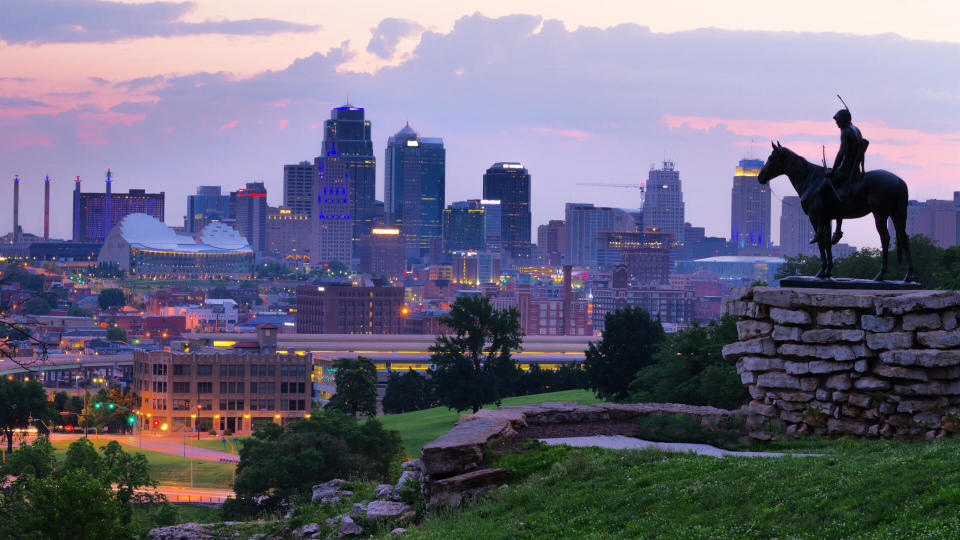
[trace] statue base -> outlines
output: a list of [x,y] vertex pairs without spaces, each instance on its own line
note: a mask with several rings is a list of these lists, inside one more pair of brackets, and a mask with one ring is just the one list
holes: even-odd
[[791,276],[780,279],[780,288],[810,288],[844,290],[921,290],[921,284],[915,282],[893,281],[878,281],[863,279],[839,278],[818,278],[810,276]]

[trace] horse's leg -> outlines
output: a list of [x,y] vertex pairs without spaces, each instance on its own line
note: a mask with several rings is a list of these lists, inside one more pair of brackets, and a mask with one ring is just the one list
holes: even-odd
[[823,277],[828,278],[832,277],[833,258],[832,253],[831,232],[832,224],[832,220],[826,220],[823,233],[824,243],[824,247],[826,254],[826,271]]
[[915,282],[914,270],[909,243],[909,237],[905,230],[906,224],[906,217],[905,213],[897,212],[893,217],[894,226],[896,235],[898,258],[899,261],[899,253],[902,251],[906,257],[907,263],[907,273],[903,280],[905,282]]
[[837,221],[837,228],[833,235],[831,240],[831,244],[835,245],[839,242],[843,235],[841,228],[842,226],[842,218],[837,218],[836,223]]
[[874,277],[874,281],[883,281],[888,267],[888,254],[890,238],[889,232],[887,228],[888,215],[884,214],[874,213],[875,222],[881,241],[881,268],[878,274]]
[[829,242],[829,234],[823,222],[815,222],[815,233],[814,238],[816,241],[819,249],[821,265],[817,273],[814,277],[818,278],[822,278],[826,277],[828,273],[827,266],[827,255],[826,246]]

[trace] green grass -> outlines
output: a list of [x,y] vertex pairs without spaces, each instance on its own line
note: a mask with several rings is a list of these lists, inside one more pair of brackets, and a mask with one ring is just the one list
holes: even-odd
[[[239,437],[240,441],[235,443],[232,439],[235,437],[229,437],[226,446],[219,438],[213,439],[203,439],[198,441],[194,440],[192,445],[211,450],[219,451],[228,453],[237,454],[242,446],[244,440],[248,439],[248,436]],[[233,443],[232,447],[230,443]]]
[[[429,409],[407,413],[383,416],[379,418],[385,428],[399,431],[404,442],[405,453],[412,457],[419,457],[419,452],[423,445],[435,439],[450,429],[459,417],[461,413],[442,407]],[[565,391],[508,398],[503,400],[502,405],[523,405],[547,402],[573,401],[585,404],[590,404],[599,402],[592,392],[585,390],[570,390]]]
[[[143,453],[150,464],[153,477],[161,484],[187,486],[190,482],[190,459],[179,456],[147,450],[143,450],[136,447],[120,444],[127,453]],[[207,460],[193,459],[194,487],[203,488],[210,488],[231,489],[233,465],[231,465]],[[52,443],[57,452],[58,459],[62,459],[68,446],[73,441],[58,441]],[[92,441],[99,451],[100,446],[105,446],[107,441]]]
[[831,441],[814,445],[829,455],[812,458],[716,458],[675,453],[534,447],[525,453],[502,456],[497,463],[514,473],[512,484],[462,508],[429,513],[421,525],[408,529],[409,538],[726,538],[960,538],[960,439],[917,443],[894,441]]

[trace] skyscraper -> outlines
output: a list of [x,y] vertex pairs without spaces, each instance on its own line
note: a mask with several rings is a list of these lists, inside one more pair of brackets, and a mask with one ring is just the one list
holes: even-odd
[[142,189],[130,189],[128,193],[112,193],[111,186],[112,174],[108,174],[105,193],[82,193],[80,185],[80,178],[77,176],[73,198],[73,240],[77,242],[103,242],[108,232],[108,227],[117,223],[126,216],[133,213],[143,213],[151,216],[164,222],[164,207],[165,197],[164,192],[156,193],[147,193]]
[[731,201],[731,242],[740,251],[769,250],[772,246],[771,231],[771,193],[768,184],[759,184],[757,177],[764,161],[743,158],[738,164],[733,181]]
[[564,254],[566,250],[565,223],[563,220],[550,220],[547,224],[538,226],[537,239],[537,245],[544,258],[544,262],[549,265],[558,265],[562,264]]
[[930,199],[923,202],[913,200],[909,201],[906,226],[907,233],[912,236],[917,234],[926,236],[936,245],[943,248],[960,245],[960,192],[954,192],[954,200],[946,200]]
[[682,246],[684,239],[684,205],[680,177],[673,161],[664,161],[661,169],[650,169],[648,177],[643,213],[643,227],[648,228],[654,228],[659,231],[673,233],[674,242]]
[[479,251],[485,248],[484,211],[478,199],[451,203],[443,212],[443,248],[444,252],[461,251]]
[[283,172],[283,184],[284,188],[283,199],[283,206],[289,208],[292,214],[301,214],[310,216],[312,209],[314,173],[314,165],[308,161],[303,161],[297,164],[284,165]]
[[429,250],[432,241],[441,237],[445,197],[445,152],[442,139],[421,137],[408,124],[389,139],[386,150],[385,173],[385,210],[387,222],[400,229],[407,243],[408,256],[418,256]]
[[258,256],[267,250],[266,236],[267,226],[267,193],[263,182],[255,182],[253,183],[246,183],[246,187],[230,193],[230,203],[236,222],[236,228],[249,242],[253,250]]
[[222,194],[220,186],[197,186],[197,194],[187,196],[187,213],[184,223],[184,230],[192,234],[199,233],[209,222],[234,218],[230,206],[230,196]]
[[481,199],[480,204],[484,211],[485,248],[492,251],[499,252],[503,249],[502,228],[502,210],[500,200]]
[[497,162],[487,169],[483,177],[483,198],[487,200],[500,200],[502,247],[505,256],[513,260],[520,259],[525,260],[529,258],[531,249],[531,176],[521,163]]
[[814,238],[814,231],[810,221],[801,207],[800,198],[796,196],[787,196],[782,199],[782,205],[780,221],[780,251],[783,256],[812,255],[816,253],[817,247],[808,243]]
[[564,264],[572,266],[598,268],[598,262],[599,232],[604,231],[610,231],[614,229],[615,212],[613,208],[605,207],[597,207],[592,204],[578,203],[567,203],[565,207],[565,228],[566,244]]

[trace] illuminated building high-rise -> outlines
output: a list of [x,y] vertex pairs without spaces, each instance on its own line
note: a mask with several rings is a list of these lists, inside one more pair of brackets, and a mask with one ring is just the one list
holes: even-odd
[[77,242],[103,242],[111,226],[130,214],[143,213],[164,222],[165,193],[147,193],[142,189],[130,189],[128,193],[112,193],[111,186],[112,174],[108,174],[105,193],[81,193],[80,178],[77,176],[73,198],[73,240]]
[[313,195],[314,165],[308,161],[303,161],[297,164],[284,165],[283,172],[283,206],[289,208],[293,214],[300,214],[311,215]]
[[189,233],[194,234],[199,232],[208,224],[214,221],[234,218],[230,204],[230,196],[222,194],[220,186],[198,186],[196,194],[187,196],[187,212],[184,222],[184,230]]
[[531,250],[531,176],[521,163],[503,162],[496,162],[487,170],[483,177],[483,198],[487,200],[499,200],[501,209],[501,236],[503,253],[513,261],[529,259]]
[[684,240],[684,215],[685,209],[679,172],[672,161],[664,161],[662,169],[650,169],[646,186],[645,200],[643,211],[643,228],[652,228],[661,232],[672,233],[675,243],[682,245]]
[[773,245],[770,232],[771,228],[771,194],[769,185],[759,183],[757,177],[764,161],[743,158],[738,164],[733,181],[731,201],[731,243],[740,251],[769,250]]
[[408,256],[418,256],[429,250],[432,241],[442,236],[442,218],[445,202],[445,152],[442,139],[421,137],[408,124],[389,139],[386,150],[385,173],[385,210],[387,222],[400,229],[407,243]]
[[254,251],[258,256],[267,250],[266,236],[267,232],[267,192],[263,182],[252,182],[230,194],[230,208],[236,220],[236,228],[247,240]]
[[444,252],[463,251],[479,251],[485,248],[485,219],[484,210],[478,199],[451,203],[443,212],[443,248]]

